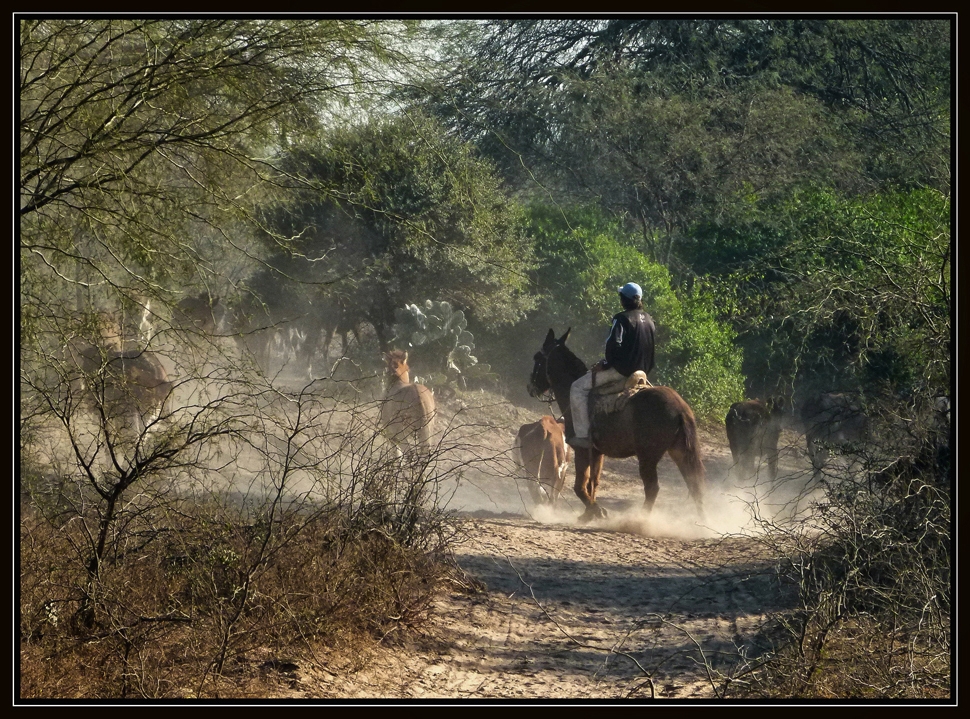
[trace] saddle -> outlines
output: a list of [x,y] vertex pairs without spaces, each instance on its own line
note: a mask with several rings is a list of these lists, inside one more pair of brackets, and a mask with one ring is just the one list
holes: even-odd
[[646,375],[643,371],[637,370],[629,377],[594,386],[590,394],[593,415],[606,415],[622,411],[629,399],[642,390],[652,386],[649,382]]

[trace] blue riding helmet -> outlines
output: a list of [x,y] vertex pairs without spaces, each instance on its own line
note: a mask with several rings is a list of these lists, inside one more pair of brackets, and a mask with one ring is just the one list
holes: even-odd
[[642,298],[642,292],[641,288],[638,284],[630,282],[618,289],[620,295],[629,299],[638,299]]

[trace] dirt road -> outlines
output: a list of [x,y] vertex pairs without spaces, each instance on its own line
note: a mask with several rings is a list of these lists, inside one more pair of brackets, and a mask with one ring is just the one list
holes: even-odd
[[[701,435],[710,486],[705,520],[698,520],[676,467],[665,457],[660,466],[661,491],[653,513],[648,517],[641,512],[643,493],[635,460],[607,460],[599,500],[611,512],[608,521],[583,525],[576,522],[583,506],[568,488],[556,509],[531,506],[522,482],[486,471],[467,472],[448,505],[464,519],[465,538],[455,548],[455,560],[478,593],[457,586],[437,599],[433,624],[421,635],[389,647],[379,646],[358,667],[330,665],[334,673],[309,666],[296,671],[281,696],[306,699],[387,699],[471,702],[490,699],[619,700],[662,698],[713,699],[744,662],[767,648],[760,631],[766,615],[783,607],[790,597],[776,579],[774,558],[754,536],[750,513],[757,497],[757,510],[765,517],[787,505],[795,484],[802,484],[807,465],[794,439],[782,456],[782,472],[789,475],[785,497],[774,496],[763,481],[739,489],[727,480],[731,459],[723,435],[707,432]],[[492,446],[510,445],[517,424],[538,417],[515,408],[487,436]]]

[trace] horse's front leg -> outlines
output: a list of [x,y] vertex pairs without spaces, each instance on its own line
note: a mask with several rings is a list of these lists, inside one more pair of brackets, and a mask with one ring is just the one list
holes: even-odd
[[577,449],[575,453],[576,475],[575,492],[585,506],[585,511],[580,517],[580,522],[587,522],[596,519],[607,517],[606,510],[600,507],[595,500],[595,496],[603,461],[603,455],[598,453],[593,456],[591,461],[589,450]]

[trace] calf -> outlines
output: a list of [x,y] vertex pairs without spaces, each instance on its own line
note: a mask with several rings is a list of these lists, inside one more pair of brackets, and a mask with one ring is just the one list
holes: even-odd
[[405,448],[414,447],[425,457],[431,456],[433,429],[436,413],[436,404],[431,389],[421,384],[411,382],[408,361],[408,352],[400,350],[394,350],[385,354],[387,386],[380,410],[380,424],[383,434],[396,446],[402,455]]
[[531,496],[535,504],[555,504],[563,488],[571,455],[571,449],[565,442],[565,428],[563,423],[555,420],[552,416],[544,415],[538,421],[522,425],[518,432],[515,445],[517,462],[526,472],[530,480],[528,485]]
[[778,441],[787,414],[781,400],[770,398],[764,401],[756,399],[735,403],[731,406],[725,420],[726,431],[733,459],[732,473],[740,472],[742,477],[752,477],[755,473],[755,459],[767,460],[769,481],[774,481],[777,476],[778,452]]

